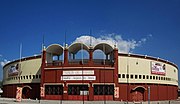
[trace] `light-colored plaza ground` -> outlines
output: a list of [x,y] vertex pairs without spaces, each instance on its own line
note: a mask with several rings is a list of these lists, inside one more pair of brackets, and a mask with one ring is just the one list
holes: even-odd
[[[83,101],[85,102],[81,101],[70,101],[54,100],[38,100],[24,99],[20,102],[16,102],[15,99],[11,98],[0,98],[0,104],[127,104],[127,102],[115,101]],[[171,101],[151,101],[150,104],[180,104],[180,100],[173,100]],[[128,102],[128,104],[148,104],[148,102]]]

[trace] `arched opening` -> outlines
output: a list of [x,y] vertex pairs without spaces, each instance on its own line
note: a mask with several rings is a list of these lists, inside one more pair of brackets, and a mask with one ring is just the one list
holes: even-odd
[[86,45],[82,43],[72,43],[74,44],[70,45],[68,49],[69,53],[69,64],[80,64],[78,63],[83,64],[87,64],[89,59],[89,47]]
[[31,92],[32,88],[29,86],[24,86],[22,90],[22,98],[25,99],[29,99],[31,96]]
[[57,66],[62,64],[63,60],[63,56],[62,53],[63,55],[63,50],[64,50],[62,46],[58,44],[53,44],[49,46],[48,46],[46,50],[46,60],[48,65],[53,65]]
[[103,64],[112,64],[114,62],[114,58],[113,47],[110,45],[106,43],[99,43],[101,44],[97,44],[94,48],[93,57],[94,64],[99,64],[99,62]]
[[93,53],[93,60],[94,64],[102,64],[100,65],[104,64],[106,57],[106,56],[102,50],[98,49],[96,49]]
[[147,90],[145,87],[141,86],[137,86],[131,90],[131,97],[133,101],[143,101],[144,99],[144,94],[145,90]]

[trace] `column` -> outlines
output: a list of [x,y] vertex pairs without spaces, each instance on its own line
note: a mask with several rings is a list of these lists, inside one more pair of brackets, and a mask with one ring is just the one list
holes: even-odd
[[89,93],[89,101],[93,101],[94,100],[93,95],[94,97],[94,90],[93,92],[92,82],[90,82]]
[[66,81],[64,82],[63,95],[63,100],[68,100],[68,87]]
[[93,49],[94,48],[90,47],[89,52],[89,64],[92,65],[93,63]]
[[64,65],[68,65],[68,50],[65,46],[64,53]]

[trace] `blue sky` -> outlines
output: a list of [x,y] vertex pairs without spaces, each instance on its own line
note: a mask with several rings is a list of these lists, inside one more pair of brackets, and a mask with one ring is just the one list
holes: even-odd
[[[50,44],[55,43],[63,44],[65,39],[64,38],[64,34],[67,30],[67,43],[69,44],[77,39],[76,38],[89,34],[90,29],[92,29],[92,36],[98,39],[111,39],[115,40],[119,43],[118,39],[122,39],[122,44],[131,43],[136,46],[129,48],[132,53],[148,55],[162,58],[173,62],[180,66],[180,55],[179,57],[180,49],[180,0],[41,0],[0,0],[0,61],[2,62],[5,60],[11,60],[19,58],[19,46],[21,42],[23,44],[23,48],[22,57],[29,56],[40,53],[43,34],[45,37],[45,44],[46,46]],[[1,74],[0,79],[2,79],[2,74]],[[104,35],[107,38],[103,38]],[[3,71],[1,69],[0,73]]]

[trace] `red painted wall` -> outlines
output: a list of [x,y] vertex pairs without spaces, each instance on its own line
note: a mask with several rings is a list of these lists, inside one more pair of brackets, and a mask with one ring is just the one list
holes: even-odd
[[3,96],[2,94],[3,97],[14,98],[16,97],[16,92],[17,86],[26,86],[26,85],[31,87],[32,88],[31,93],[31,94],[30,98],[33,99],[39,98],[38,99],[40,98],[40,84],[36,83],[38,84],[34,83],[32,83],[30,84],[16,85],[4,85],[3,88]]
[[[127,99],[130,101],[134,101],[132,100],[131,91],[132,89],[138,86],[142,86],[147,89],[144,92],[144,100],[147,101],[148,99],[148,86],[150,86],[150,99],[151,101],[164,100],[172,100],[177,99],[178,95],[177,97],[177,91],[178,87],[176,86],[169,85],[165,85],[149,84],[130,84],[128,89],[128,85],[126,84],[118,84],[117,86],[119,87],[119,91],[120,95],[119,100],[127,101]],[[130,93],[127,93],[127,89],[128,91]],[[129,97],[126,96],[128,95]]]

